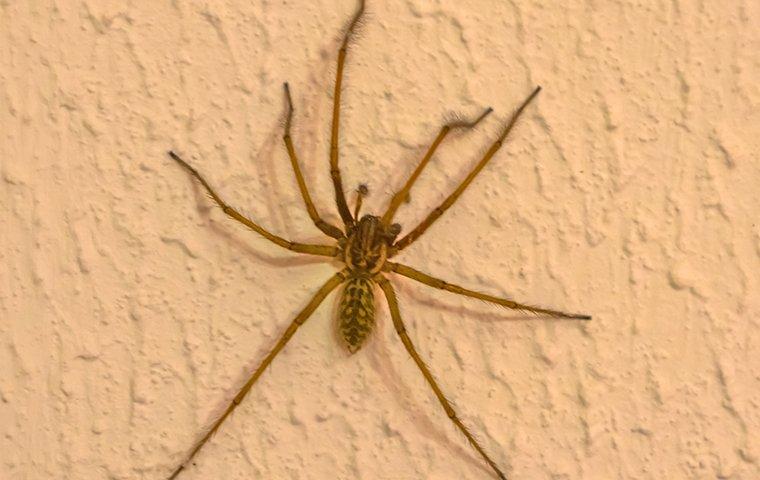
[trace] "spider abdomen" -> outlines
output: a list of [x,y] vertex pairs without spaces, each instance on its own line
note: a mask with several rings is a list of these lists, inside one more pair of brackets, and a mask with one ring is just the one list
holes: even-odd
[[363,277],[355,277],[348,280],[342,293],[339,309],[338,329],[342,338],[346,343],[348,350],[352,353],[358,351],[374,327],[374,304],[373,283],[370,279]]

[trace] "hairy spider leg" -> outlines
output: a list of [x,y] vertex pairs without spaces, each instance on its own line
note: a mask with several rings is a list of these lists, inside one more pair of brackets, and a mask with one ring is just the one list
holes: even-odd
[[539,86],[531,93],[515,112],[506,126],[500,135],[487,151],[481,160],[456,189],[440,206],[436,208],[413,230],[394,244],[390,252],[389,257],[395,254],[410,245],[428,229],[448,208],[452,206],[472,181],[501,147],[505,140],[524,110],[540,91],[541,87]]
[[333,106],[333,112],[331,132],[330,163],[330,171],[333,182],[337,207],[340,215],[347,229],[354,225],[354,220],[348,207],[342,184],[341,174],[338,163],[339,161],[339,128],[340,106],[341,87],[344,67],[348,43],[358,24],[360,18],[363,14],[365,9],[365,4],[364,0],[359,0],[359,7],[354,15],[347,28],[338,54],[337,69],[334,91]]
[[465,436],[471,445],[475,449],[502,480],[506,480],[506,477],[496,464],[488,455],[469,430],[458,417],[451,404],[446,398],[425,363],[421,358],[407,333],[401,316],[397,298],[392,285],[386,278],[379,274],[374,277],[383,291],[387,300],[395,329],[407,351],[419,368],[449,418]]
[[405,265],[392,262],[386,262],[383,268],[437,289],[448,291],[453,293],[478,299],[511,309],[531,312],[537,314],[542,314],[565,319],[587,320],[591,320],[591,316],[583,314],[575,314],[554,310],[541,308],[520,303],[471,290],[452,284]]
[[462,120],[450,122],[442,126],[437,136],[432,143],[421,161],[401,189],[394,194],[386,211],[382,218],[383,223],[387,226],[391,224],[396,211],[407,198],[412,187],[423,170],[432,157],[438,147],[452,130],[457,129],[462,129],[467,130],[473,128],[489,114],[493,111],[489,106],[476,120],[468,122]]
[[311,315],[329,294],[347,278],[347,269],[333,275],[318,291],[307,305],[295,318],[266,357],[239,391],[225,411],[214,423],[203,437],[194,447],[186,459],[170,476],[169,480],[175,479],[179,474],[213,435],[227,418],[243,400],[247,394],[266,368],[280,352],[299,328]]
[[293,104],[288,83],[286,82],[284,87],[287,104],[287,113],[285,125],[285,132],[283,138],[300,191],[309,215],[316,226],[324,233],[329,236],[338,240],[345,238],[345,236],[339,228],[325,221],[320,217],[312,200],[300,168],[298,159],[290,133],[292,118],[294,111]]
[[231,207],[223,200],[217,194],[195,168],[186,162],[173,151],[168,151],[169,156],[177,162],[197,179],[217,205],[221,208],[224,213],[233,219],[243,224],[252,230],[278,245],[291,251],[301,253],[324,256],[333,257],[337,255],[339,250],[337,247],[324,245],[307,244],[292,242],[271,233],[260,226]]

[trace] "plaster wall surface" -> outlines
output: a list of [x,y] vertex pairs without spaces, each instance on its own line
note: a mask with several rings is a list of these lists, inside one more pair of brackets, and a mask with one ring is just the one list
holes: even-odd
[[[369,15],[349,54],[343,100],[341,163],[347,191],[366,181],[371,191],[364,211],[380,212],[419,160],[449,111],[472,117],[489,105],[496,110],[477,130],[446,140],[397,216],[407,232],[448,194],[479,158],[510,113],[538,83],[544,87],[505,145],[453,208],[397,259],[448,281],[534,304],[594,315],[590,323],[534,319],[394,277],[408,331],[465,421],[512,479],[760,479],[760,102],[760,3],[751,0],[718,2],[592,1],[549,2],[370,0]],[[165,479],[337,264],[291,254],[226,218],[165,152],[174,148],[197,167],[229,202],[285,238],[308,242],[326,242],[306,214],[281,141],[284,104],[282,81],[290,81],[295,102],[294,138],[312,195],[326,219],[338,223],[327,164],[332,88],[340,30],[355,8],[354,1],[2,1],[0,10],[0,479]],[[483,479],[492,474],[449,421],[393,331],[386,305],[379,300],[376,330],[366,346],[351,357],[335,338],[335,293],[305,324],[181,479]]]

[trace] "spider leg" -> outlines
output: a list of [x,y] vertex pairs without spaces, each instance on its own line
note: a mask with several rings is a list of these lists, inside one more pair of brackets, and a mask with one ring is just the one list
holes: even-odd
[[495,472],[501,480],[505,480],[506,477],[495,463],[488,455],[468,429],[458,417],[451,404],[446,398],[436,382],[426,364],[421,358],[407,333],[401,317],[397,298],[393,288],[389,281],[380,274],[373,278],[376,280],[383,291],[387,300],[395,329],[407,351],[419,368],[425,379],[434,392],[437,398],[447,415],[456,426],[465,436],[474,449],[476,450]]
[[258,225],[225,203],[216,193],[194,167],[189,164],[172,151],[168,151],[169,156],[177,162],[197,179],[202,185],[214,201],[222,210],[225,214],[241,223],[269,240],[282,247],[294,252],[333,257],[338,254],[338,248],[334,246],[307,244],[291,242],[283,238],[273,234]]
[[330,171],[334,186],[337,207],[340,215],[347,229],[355,223],[348,206],[342,184],[341,174],[338,163],[339,157],[339,127],[341,87],[348,42],[353,34],[361,16],[363,15],[365,7],[365,0],[360,0],[358,8],[347,28],[339,51],[333,101],[333,112],[331,132],[330,165]]
[[292,140],[290,132],[291,123],[294,110],[288,82],[284,86],[288,108],[283,139],[287,149],[300,191],[310,217],[317,227],[327,235],[338,240],[345,238],[343,232],[337,227],[323,220],[319,215],[311,198],[300,168],[296,152]]
[[192,450],[185,460],[170,476],[169,480],[175,479],[179,474],[213,435],[227,418],[242,401],[266,368],[284,347],[297,330],[311,315],[327,296],[333,290],[346,279],[346,272],[342,271],[331,277],[318,291],[308,304],[295,318],[273,348],[233,399],[225,411],[214,423],[199,442],[195,444]]
[[456,189],[440,206],[435,209],[413,230],[394,244],[392,253],[394,254],[410,245],[430,227],[448,208],[452,206],[472,181],[501,147],[505,140],[524,110],[540,91],[542,87],[537,87],[526,99],[515,112],[500,135],[487,151],[481,160]]
[[450,132],[455,129],[472,129],[489,114],[493,111],[489,106],[476,120],[468,122],[461,120],[447,123],[441,129],[421,161],[402,188],[394,194],[382,220],[385,225],[390,225],[397,210],[406,199],[413,185],[439,146]]
[[454,285],[402,264],[390,262],[385,263],[388,270],[435,288],[478,299],[511,309],[531,312],[537,314],[545,314],[553,317],[582,320],[590,320],[591,316],[583,314],[576,314],[530,306],[509,300],[478,292]]

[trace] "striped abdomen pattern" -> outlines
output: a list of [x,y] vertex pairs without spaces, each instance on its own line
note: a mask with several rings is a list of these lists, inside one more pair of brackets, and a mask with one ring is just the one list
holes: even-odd
[[373,282],[367,278],[361,277],[355,277],[348,280],[342,294],[339,310],[339,332],[351,353],[358,351],[374,327],[374,305]]

